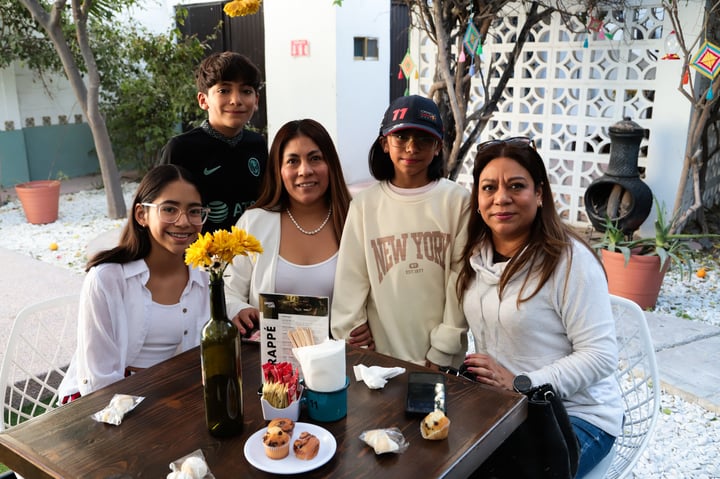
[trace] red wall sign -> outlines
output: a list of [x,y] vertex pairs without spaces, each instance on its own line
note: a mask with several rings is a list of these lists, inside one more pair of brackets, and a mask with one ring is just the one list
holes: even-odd
[[309,44],[308,40],[291,40],[291,56],[295,57],[302,56],[309,56]]

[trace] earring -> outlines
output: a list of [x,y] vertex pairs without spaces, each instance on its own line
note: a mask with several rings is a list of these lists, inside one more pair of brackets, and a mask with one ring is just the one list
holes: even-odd
[[479,208],[475,211],[479,214],[481,214],[481,212]]
[[538,209],[539,208],[542,208],[543,206],[542,200],[541,202],[540,200],[537,204]]

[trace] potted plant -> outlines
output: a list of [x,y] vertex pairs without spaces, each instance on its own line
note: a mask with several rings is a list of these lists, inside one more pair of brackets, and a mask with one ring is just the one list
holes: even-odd
[[600,255],[607,274],[610,293],[633,300],[644,309],[654,308],[665,275],[670,266],[679,268],[681,277],[692,272],[692,262],[695,252],[699,249],[699,245],[691,240],[703,238],[720,238],[718,234],[670,234],[673,222],[667,220],[665,206],[661,207],[655,197],[657,216],[654,223],[655,235],[637,238],[632,234],[627,236],[612,219],[607,218],[602,239],[592,246]]
[[58,179],[36,180],[20,183],[15,185],[15,190],[23,208],[27,221],[33,224],[44,224],[51,223],[57,220],[58,216],[61,180],[64,176],[62,172],[58,172]]

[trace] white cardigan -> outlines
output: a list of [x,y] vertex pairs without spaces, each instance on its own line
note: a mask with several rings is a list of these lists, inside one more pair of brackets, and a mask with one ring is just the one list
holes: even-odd
[[230,318],[234,317],[240,310],[250,307],[258,308],[259,303],[258,296],[260,292],[270,292],[275,290],[275,281],[280,243],[280,225],[281,213],[269,211],[259,208],[246,211],[237,222],[237,228],[245,230],[260,241],[264,252],[254,257],[246,256],[237,256],[227,268],[224,275],[227,313]]
[[[59,387],[59,398],[79,392],[84,395],[124,378],[126,366],[132,365],[143,346],[151,322],[152,296],[146,286],[150,273],[145,261],[141,259],[124,264],[106,263],[91,268],[85,277],[80,297],[78,319],[78,345],[67,373]],[[189,267],[189,280],[179,300],[183,313],[195,318],[193,331],[186,331],[176,353],[185,351],[199,345],[202,328],[210,316],[208,281],[207,273]]]

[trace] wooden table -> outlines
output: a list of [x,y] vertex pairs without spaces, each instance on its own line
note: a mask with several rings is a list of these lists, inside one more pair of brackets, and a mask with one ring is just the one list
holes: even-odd
[[[170,472],[169,463],[201,448],[216,479],[240,477],[273,477],[250,465],[244,456],[243,447],[248,437],[265,426],[257,393],[261,380],[258,344],[243,343],[244,429],[242,435],[229,439],[216,439],[208,433],[204,422],[199,351],[194,349],[20,425],[0,434],[0,461],[27,478],[163,478]],[[337,450],[332,460],[302,477],[367,478],[394,477],[467,477],[526,418],[527,408],[525,396],[488,387],[455,377],[447,376],[447,399],[448,415],[452,422],[448,440],[428,441],[421,438],[419,430],[420,417],[407,417],[404,410],[407,374],[391,379],[383,389],[371,390],[362,382],[355,382],[351,367],[356,364],[405,367],[409,371],[426,369],[369,351],[347,347],[347,369],[352,382],[348,392],[348,417],[332,423],[317,423],[336,436]],[[358,438],[362,431],[393,426],[400,428],[410,445],[405,453],[377,455]],[[115,393],[145,396],[144,402],[126,416],[120,427],[95,422],[90,416],[105,407]],[[304,410],[299,421],[310,423]]]

